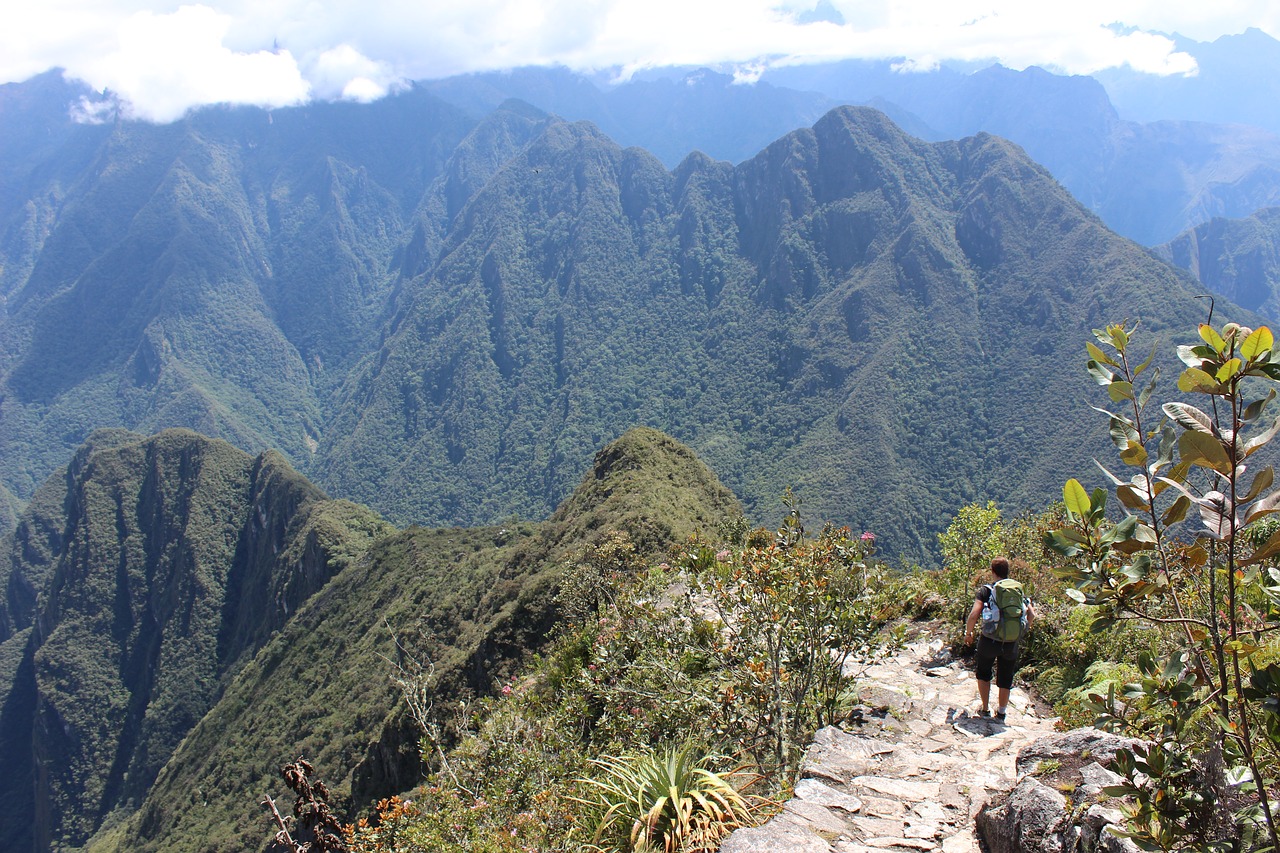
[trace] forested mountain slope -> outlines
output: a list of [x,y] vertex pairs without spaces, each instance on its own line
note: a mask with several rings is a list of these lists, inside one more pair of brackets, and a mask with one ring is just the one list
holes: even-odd
[[635,422],[658,424],[698,450],[756,514],[768,514],[786,485],[795,485],[817,515],[875,530],[896,553],[923,554],[931,547],[933,522],[967,499],[1041,502],[1064,472],[1085,465],[1105,439],[1087,420],[1086,388],[1061,365],[1075,358],[1090,330],[1120,316],[1140,317],[1157,334],[1170,323],[1185,327],[1203,314],[1175,272],[1105,228],[1016,147],[989,135],[934,145],[911,138],[873,109],[839,108],[810,129],[790,134],[738,168],[693,154],[672,174],[644,151],[621,149],[588,125],[554,124],[479,192],[458,218],[435,271],[409,287],[385,345],[351,386],[318,459],[331,489],[377,506],[394,518],[539,516],[568,488],[590,449]]
[[[303,754],[317,762],[345,806],[362,809],[373,798],[407,790],[420,780],[418,733],[393,682],[400,666],[429,666],[430,700],[442,720],[461,698],[485,693],[544,642],[558,617],[557,592],[561,568],[613,531],[625,532],[643,556],[656,557],[697,530],[708,530],[742,512],[737,500],[688,449],[654,430],[635,429],[600,451],[575,493],[545,523],[471,529],[394,531],[365,508],[326,498],[273,454],[253,458],[220,441],[172,430],[148,439],[119,433],[99,437],[51,487],[66,481],[66,508],[60,520],[27,514],[10,569],[39,587],[38,617],[0,646],[2,668],[0,847],[6,850],[90,849],[236,851],[260,849],[271,834],[258,802],[264,792],[278,790],[278,766]],[[49,548],[35,567],[20,545],[38,528]]]
[[42,150],[34,132],[0,135],[15,164],[6,163],[0,274],[0,483],[21,501],[97,427],[193,427],[254,451],[273,446],[330,493],[363,501],[400,524],[478,524],[512,517],[543,518],[568,495],[596,448],[639,423],[660,427],[697,449],[763,522],[775,519],[781,491],[793,484],[820,517],[876,530],[886,553],[926,557],[953,507],[975,498],[1038,506],[1105,438],[1080,440],[1084,388],[1059,366],[1094,326],[1135,315],[1157,330],[1201,316],[1172,270],[1109,231],[1014,145],[987,135],[928,145],[868,108],[842,108],[736,166],[693,153],[672,172],[643,150],[621,148],[589,125],[569,124],[512,101],[477,122],[418,88],[371,105],[331,104],[284,110],[203,110],[172,126],[59,124],[42,100],[6,89],[0,103],[45,122],[52,147]]
[[1018,72],[999,66],[963,71],[943,66],[929,71],[907,70],[892,61],[847,60],[769,68],[757,84],[743,84],[705,69],[660,71],[620,83],[598,84],[562,69],[529,68],[457,77],[423,84],[444,98],[479,115],[511,95],[568,118],[592,120],[622,145],[644,147],[673,168],[689,151],[700,150],[715,158],[740,162],[787,130],[811,123],[822,111],[840,104],[870,105],[884,111],[913,134],[934,141],[991,133],[1015,141],[1115,231],[1145,244],[1159,243],[1214,216],[1244,216],[1258,207],[1280,203],[1280,139],[1271,123],[1256,127],[1168,119],[1141,124],[1118,115],[1101,83],[1091,77],[1057,75],[1034,66]]
[[1154,248],[1156,254],[1195,277],[1209,290],[1222,295],[1242,306],[1258,312],[1273,321],[1280,320],[1280,208],[1265,208],[1248,217],[1237,219],[1216,218],[1183,233],[1168,243]]
[[175,429],[148,439],[118,432],[95,439],[64,473],[51,479],[14,534],[9,563],[9,637],[4,641],[0,709],[0,847],[10,850],[80,847],[111,814],[136,808],[179,743],[218,700],[226,684],[303,602],[389,528],[372,512],[344,501],[331,501],[274,453],[252,456],[225,443]]

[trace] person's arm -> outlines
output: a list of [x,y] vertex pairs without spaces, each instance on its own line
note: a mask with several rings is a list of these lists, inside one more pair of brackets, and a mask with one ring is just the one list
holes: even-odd
[[964,638],[964,646],[972,645],[975,641],[975,631],[983,609],[983,601],[977,598],[969,614],[966,622]]
[[1034,607],[1032,603],[1028,602],[1026,610],[1027,622],[1026,627],[1029,631],[1036,619],[1036,615]]

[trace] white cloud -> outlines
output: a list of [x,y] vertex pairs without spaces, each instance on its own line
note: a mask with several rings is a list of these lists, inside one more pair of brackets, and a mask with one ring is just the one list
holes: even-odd
[[1195,65],[1160,33],[1178,32],[1204,41],[1254,25],[1280,37],[1280,5],[1270,0],[1227,0],[1194,4],[1152,0],[1078,0],[1055,4],[1027,0],[829,0],[822,15],[811,15],[819,0],[456,0],[212,0],[202,5],[184,5],[174,0],[28,0],[10,4],[0,18],[0,81],[20,80],[57,65],[99,90],[109,88],[139,116],[162,121],[177,117],[190,107],[216,102],[285,105],[312,97],[369,100],[384,96],[408,80],[531,64],[560,63],[579,70],[621,68],[623,77],[639,68],[671,64],[727,64],[742,67],[738,79],[749,83],[769,64],[858,56],[901,60],[903,69],[924,69],[944,60],[998,60],[1015,69],[1035,64],[1070,73],[1086,73],[1125,63],[1153,74],[1192,73]]
[[311,82],[315,96],[326,99],[341,98],[362,101],[373,101],[402,86],[402,81],[388,64],[370,59],[346,43],[320,53],[306,68],[306,75]]

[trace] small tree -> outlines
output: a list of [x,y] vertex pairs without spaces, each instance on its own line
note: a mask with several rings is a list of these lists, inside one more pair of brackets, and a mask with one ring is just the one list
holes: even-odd
[[807,539],[793,500],[792,510],[771,543],[718,552],[703,572],[695,575],[698,592],[717,611],[726,640],[723,646],[726,667],[736,674],[723,699],[721,712],[738,717],[732,722],[753,733],[750,740],[763,747],[755,756],[762,770],[795,771],[805,738],[819,727],[835,722],[841,693],[847,684],[846,663],[876,658],[901,636],[883,629],[890,582],[868,558],[875,538],[853,538],[847,529],[827,528],[815,539]]
[[[1260,832],[1279,850],[1272,792],[1277,776],[1274,759],[1280,740],[1280,668],[1257,666],[1267,633],[1280,627],[1280,571],[1268,564],[1280,553],[1280,532],[1253,545],[1244,530],[1280,508],[1271,465],[1252,471],[1254,458],[1280,431],[1280,420],[1263,419],[1280,372],[1271,331],[1228,324],[1219,331],[1207,324],[1199,326],[1201,344],[1177,347],[1184,365],[1177,389],[1208,401],[1203,409],[1185,402],[1167,402],[1155,418],[1147,410],[1156,388],[1155,349],[1138,365],[1131,356],[1133,328],[1122,323],[1095,332],[1097,343],[1088,343],[1088,370],[1120,410],[1096,409],[1108,418],[1111,438],[1131,475],[1123,479],[1103,469],[1127,515],[1115,524],[1106,517],[1107,492],[1100,488],[1090,493],[1075,479],[1067,481],[1063,495],[1070,526],[1047,535],[1047,544],[1077,560],[1063,576],[1073,600],[1098,607],[1092,630],[1103,631],[1120,620],[1140,620],[1171,634],[1164,661],[1146,655],[1138,662],[1143,678],[1099,700],[1103,724],[1136,726],[1154,745],[1123,756],[1118,766],[1129,778],[1110,792],[1133,797],[1131,835],[1148,850],[1227,845],[1221,838],[1189,840],[1212,828],[1211,813],[1218,799],[1210,789],[1218,783],[1250,802],[1233,817],[1247,847]],[[1188,518],[1198,518],[1201,527],[1194,540],[1173,533]]]

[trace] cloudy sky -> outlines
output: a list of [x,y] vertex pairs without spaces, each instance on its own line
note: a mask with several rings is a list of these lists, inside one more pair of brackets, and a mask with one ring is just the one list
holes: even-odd
[[1084,73],[1123,64],[1154,74],[1194,73],[1194,62],[1158,33],[1177,32],[1204,42],[1254,26],[1280,38],[1280,4],[1272,0],[757,0],[216,0],[188,4],[161,0],[6,0],[0,31],[0,82],[19,81],[54,67],[124,100],[134,116],[168,122],[197,105],[225,102],[280,106],[318,98],[376,99],[407,80],[535,64],[560,64],[581,70],[609,69],[618,78],[648,66],[702,64],[739,67],[745,80],[764,65],[848,57],[905,58],[907,67],[928,68],[945,59],[998,60],[1018,70],[1034,64],[1065,72]]

